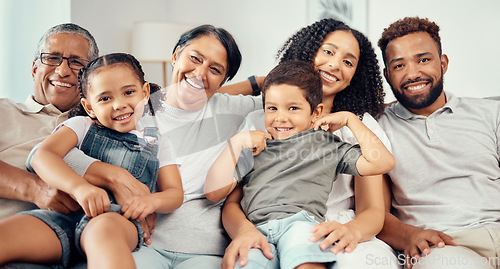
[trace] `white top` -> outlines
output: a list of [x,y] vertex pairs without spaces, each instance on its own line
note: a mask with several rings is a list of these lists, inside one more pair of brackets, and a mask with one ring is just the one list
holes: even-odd
[[[81,145],[89,129],[94,122],[90,117],[82,116],[78,116],[69,119],[59,125],[56,130],[62,126],[65,126],[74,131],[78,138],[78,142],[76,146],[81,150]],[[173,152],[168,139],[158,139],[158,152],[159,166],[160,168],[164,166],[178,163]],[[143,131],[133,130],[129,133],[136,135],[140,138],[145,139]]]

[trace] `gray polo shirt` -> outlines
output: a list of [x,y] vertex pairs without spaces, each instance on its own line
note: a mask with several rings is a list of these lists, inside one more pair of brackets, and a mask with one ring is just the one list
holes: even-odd
[[452,232],[489,225],[500,225],[500,153],[500,102],[475,98],[458,98],[446,92],[447,104],[427,117],[414,114],[398,103],[387,108],[379,123],[386,133],[391,143],[396,166],[389,174],[392,180],[393,204],[395,214],[401,221],[418,227]]
[[256,226],[274,219],[281,219],[295,214],[303,210],[319,221],[324,221],[324,216],[326,212],[326,202],[333,183],[339,173],[359,175],[355,165],[361,154],[360,146],[341,142],[339,138],[331,133],[320,130],[316,131],[310,129],[284,140],[268,140],[266,149],[255,157],[253,168],[243,179],[243,197],[241,203],[242,208],[250,221]]

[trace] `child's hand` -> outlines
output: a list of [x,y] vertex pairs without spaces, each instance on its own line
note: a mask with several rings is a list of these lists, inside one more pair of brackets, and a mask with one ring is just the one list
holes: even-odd
[[234,135],[232,139],[238,143],[243,148],[252,148],[252,155],[255,156],[259,154],[263,150],[264,150],[267,145],[266,140],[268,139],[272,139],[272,137],[269,133],[259,130],[254,131],[246,131],[240,132]]
[[323,237],[327,237],[320,243],[321,250],[324,250],[336,242],[336,244],[332,247],[330,251],[335,254],[336,254],[343,250],[348,253],[352,252],[356,248],[358,243],[361,238],[361,233],[344,224],[341,224],[335,221],[328,222],[324,222],[316,225],[313,229],[313,234],[310,239],[314,243]]
[[122,207],[123,216],[128,219],[135,219],[141,221],[151,214],[155,212],[156,209],[150,195],[146,195],[142,196],[135,196],[128,200]]
[[317,129],[322,128],[324,130],[329,132],[333,132],[347,125],[349,118],[353,116],[356,117],[353,113],[344,111],[339,111],[341,112],[337,112],[326,115],[318,119],[314,124],[314,130],[319,130]]
[[81,206],[85,213],[89,217],[95,217],[98,215],[108,211],[110,206],[110,201],[107,192],[103,189],[90,184],[82,184],[77,187],[73,193],[75,199]]

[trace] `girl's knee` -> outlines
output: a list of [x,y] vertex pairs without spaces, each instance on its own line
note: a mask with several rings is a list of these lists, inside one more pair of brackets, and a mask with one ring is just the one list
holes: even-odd
[[91,219],[88,223],[84,229],[82,233],[82,238],[91,238],[95,237],[102,238],[112,238],[129,233],[137,234],[137,230],[134,224],[130,221],[119,214],[114,212],[108,212],[100,215]]
[[119,214],[114,212],[107,212],[91,219],[83,230],[80,240],[83,249],[87,246],[91,246],[96,244],[100,245],[109,244],[125,244],[134,249],[138,241],[137,228],[133,223]]

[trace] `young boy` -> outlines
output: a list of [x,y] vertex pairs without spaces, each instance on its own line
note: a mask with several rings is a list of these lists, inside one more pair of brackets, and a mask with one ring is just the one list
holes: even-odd
[[[239,164],[236,174],[246,175],[229,197],[228,201],[240,201],[241,206],[248,219],[264,234],[273,248],[275,258],[270,261],[262,255],[263,261],[272,267],[291,268],[312,264],[325,267],[324,263],[329,263],[335,261],[335,254],[319,249],[319,243],[309,241],[314,225],[324,220],[326,209],[326,202],[334,180],[339,173],[359,175],[374,175],[386,173],[394,167],[394,158],[377,137],[351,112],[338,112],[319,119],[322,111],[322,83],[319,73],[308,63],[297,61],[288,61],[277,66],[265,78],[262,89],[265,114],[265,125],[268,133],[261,131],[251,131],[241,132],[233,136],[224,150],[209,171],[205,185],[206,197],[212,200],[221,200],[236,187],[235,165]],[[345,143],[329,132],[319,129],[320,126],[331,132],[344,126],[350,128],[359,142],[359,146]],[[249,156],[243,149],[251,149],[254,157]],[[251,165],[243,165],[253,159]],[[223,223],[236,223],[231,221]]]

